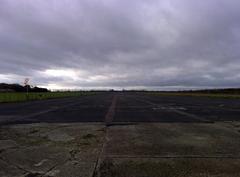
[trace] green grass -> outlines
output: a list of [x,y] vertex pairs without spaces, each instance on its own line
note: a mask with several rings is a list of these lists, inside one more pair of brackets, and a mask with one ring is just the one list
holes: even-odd
[[181,92],[183,93],[177,92],[151,92],[147,94],[149,94],[159,96],[157,95],[162,96],[188,96],[199,97],[203,97],[220,98],[240,98],[240,94],[233,94],[217,93],[195,93]]
[[13,102],[31,101],[32,100],[40,100],[56,98],[71,97],[81,96],[85,95],[89,95],[96,94],[93,92],[55,92],[37,93],[18,93],[14,92],[12,93],[0,93],[0,103]]

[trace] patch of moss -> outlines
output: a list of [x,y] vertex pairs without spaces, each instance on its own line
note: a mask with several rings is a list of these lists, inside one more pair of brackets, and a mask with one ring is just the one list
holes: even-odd
[[39,130],[35,129],[33,129],[28,133],[33,134],[39,132]]
[[26,145],[35,146],[44,144],[49,143],[51,142],[46,138],[48,137],[36,137],[32,138],[34,137],[30,137],[26,136],[28,137],[21,137],[16,140],[18,144],[22,145]]
[[96,138],[96,135],[92,134],[87,134],[81,137],[84,139],[89,139]]

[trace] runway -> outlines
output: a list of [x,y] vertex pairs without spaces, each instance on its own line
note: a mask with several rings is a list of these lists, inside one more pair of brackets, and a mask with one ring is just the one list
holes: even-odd
[[[0,104],[0,124],[38,123],[40,122],[57,123],[84,122],[101,122],[116,123],[124,122],[128,123],[135,122],[196,122],[206,122],[231,121],[240,121],[240,99],[226,99],[202,97],[178,96],[159,96],[141,93],[115,92],[107,92],[94,95],[78,97],[47,100],[18,103],[10,103]],[[106,120],[106,116],[111,106],[113,98],[115,99],[115,105],[113,110],[110,110],[115,113],[113,114],[110,122]]]

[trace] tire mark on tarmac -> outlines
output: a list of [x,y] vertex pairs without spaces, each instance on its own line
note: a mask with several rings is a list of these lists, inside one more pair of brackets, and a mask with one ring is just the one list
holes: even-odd
[[[198,116],[193,114],[182,111],[175,109],[173,109],[169,110],[178,114],[183,115],[190,118],[201,122],[208,123],[214,123],[214,122]],[[135,100],[143,102],[151,105],[154,106],[158,107],[161,106],[161,105],[154,103],[148,100],[136,98],[134,98]]]

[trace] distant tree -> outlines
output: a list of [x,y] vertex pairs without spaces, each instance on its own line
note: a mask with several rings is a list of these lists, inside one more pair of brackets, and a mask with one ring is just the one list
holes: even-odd
[[27,87],[28,87],[28,91],[31,92],[49,92],[49,90],[45,88],[35,87],[37,86],[33,87],[29,86],[31,85],[22,86],[18,84],[12,84],[0,83],[0,91],[3,92],[7,92],[11,91],[12,93],[12,91],[17,92],[26,92]]

